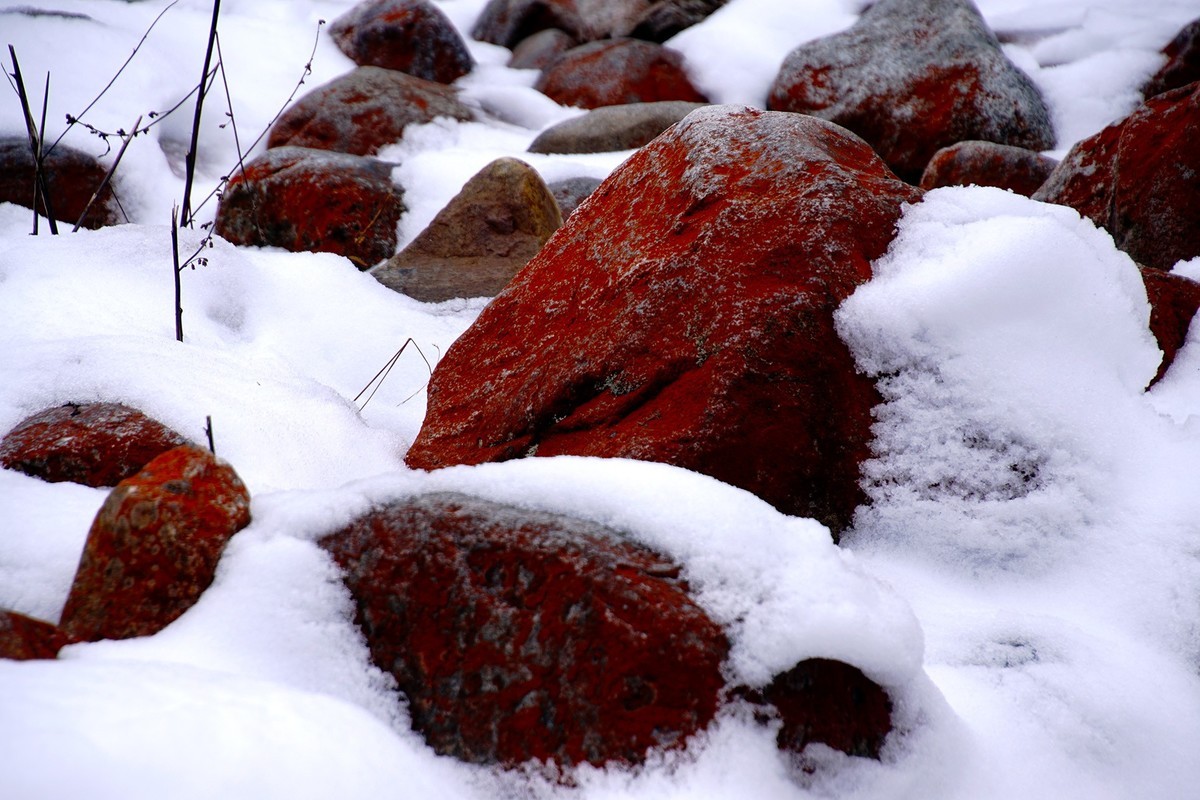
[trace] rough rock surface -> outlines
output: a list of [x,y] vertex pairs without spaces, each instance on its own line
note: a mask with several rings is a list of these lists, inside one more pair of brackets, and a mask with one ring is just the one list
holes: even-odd
[[212,581],[218,561],[227,541],[250,522],[249,494],[234,470],[203,449],[185,445],[158,456],[136,475],[120,483],[108,496],[93,522],[60,622],[62,630],[76,640],[120,639],[155,634],[190,608]]
[[693,85],[684,70],[682,56],[677,52],[657,44],[626,38],[589,43],[568,51],[561,56],[544,71],[535,88],[562,105],[590,108],[623,104],[674,100],[701,103],[709,102]]
[[549,28],[527,37],[514,47],[508,66],[515,69],[532,69],[543,70],[561,55],[579,44],[572,36],[556,28]]
[[1185,26],[1169,44],[1161,51],[1167,60],[1163,67],[1151,78],[1143,88],[1143,95],[1147,98],[1200,81],[1200,18]]
[[426,0],[366,0],[335,20],[329,27],[329,34],[342,52],[361,66],[373,66],[404,72],[426,80],[448,85],[474,68],[474,61],[457,31],[441,11]]
[[824,659],[811,659],[802,662],[774,679],[762,694],[776,708],[782,723],[776,740],[780,748],[798,754],[811,743],[821,743],[852,756],[878,758],[885,739],[892,728],[892,705],[887,692],[854,667],[841,662]]
[[879,0],[847,31],[804,44],[788,55],[770,91],[767,108],[811,114],[835,122],[864,137],[900,177],[916,183],[929,160],[937,150],[960,141],[985,140],[1040,151],[1054,147],[1054,136],[1047,108],[1035,84],[1004,56],[998,41],[970,0]]
[[725,4],[728,0],[660,0],[647,9],[638,19],[629,34],[632,37],[655,42],[664,42],[685,29],[702,21]]
[[13,611],[0,610],[0,659],[20,660],[55,659],[60,649],[71,641],[62,630],[50,623],[35,619]]
[[513,48],[521,41],[543,30],[556,29],[567,32],[579,43],[628,36],[659,42],[700,21],[724,4],[725,0],[491,0],[479,17],[471,34],[475,39]]
[[536,171],[522,161],[503,157],[491,163],[468,181],[461,191],[404,250],[371,272],[379,281],[390,288],[428,303],[459,297],[495,296],[539,250],[563,222],[558,204]]
[[690,599],[676,567],[653,552],[601,526],[551,514],[526,511],[460,495],[435,494],[386,505],[320,541],[344,570],[375,664],[394,675],[408,701],[413,725],[437,752],[471,762],[513,765],[535,759],[571,764],[642,761],[648,749],[679,743],[713,719],[724,682],[720,668],[729,647],[723,632]]
[[920,187],[926,190],[946,186],[973,185],[1003,188],[1028,197],[1038,190],[1057,166],[1056,160],[1027,149],[982,141],[966,141],[957,143],[936,152],[925,169],[920,181]]
[[872,381],[856,372],[853,359],[834,329],[832,314],[840,302],[871,275],[870,263],[886,251],[903,203],[919,200],[920,190],[898,180],[866,144],[843,129],[813,117],[714,105],[697,111],[621,165],[450,348],[431,378],[426,421],[405,460],[416,469],[535,456],[573,454],[661,461],[699,471],[754,492],[787,513],[816,518],[839,531],[861,500],[858,465],[869,456],[871,409],[879,400]]
[[222,197],[216,214],[215,233],[234,244],[281,247],[291,251],[316,251],[343,254],[363,270],[391,256],[396,250],[396,225],[405,209],[402,190],[393,183],[390,175],[395,165],[368,158],[305,148],[285,147],[272,149],[247,164],[245,171],[232,177]]
[[139,411],[117,403],[72,404],[43,410],[22,421],[0,441],[0,465],[52,483],[68,481],[94,487],[113,486],[138,472],[153,458],[188,441],[182,436]]
[[[79,220],[93,194],[100,186],[107,172],[106,168],[90,155],[59,144],[43,161],[54,219],[72,227]],[[33,209],[35,194],[35,162],[26,137],[0,137],[0,202],[7,202]],[[94,229],[119,223],[122,217],[111,183],[97,198],[83,219],[83,227]],[[48,216],[43,202],[39,201],[37,210],[44,216]]]
[[374,155],[381,147],[400,141],[407,125],[426,123],[440,116],[464,121],[472,119],[471,111],[460,101],[452,88],[397,71],[371,66],[363,66],[314,90],[300,99],[282,115],[272,128],[268,138],[268,147],[293,146],[329,150],[358,155]]
[[574,212],[595,190],[602,183],[599,179],[588,177],[575,177],[553,182],[547,186],[558,204],[563,220],[568,219]]
[[1117,246],[1141,265],[1169,271],[1176,262],[1200,256],[1200,162],[1200,85],[1194,84],[1150,98],[1128,118],[1074,145],[1033,199],[1071,206],[1110,232]]
[[1180,275],[1141,266],[1140,271],[1151,307],[1150,328],[1163,354],[1163,359],[1151,385],[1159,380],[1169,369],[1178,351],[1186,341],[1189,328],[1200,306],[1200,283]]
[[678,101],[663,101],[601,107],[553,126],[542,132],[529,146],[528,152],[546,154],[565,154],[611,152],[642,147],[671,126],[702,105],[697,103]]

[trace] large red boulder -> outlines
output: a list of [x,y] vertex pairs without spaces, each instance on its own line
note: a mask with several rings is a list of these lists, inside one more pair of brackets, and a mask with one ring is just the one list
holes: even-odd
[[634,458],[676,464],[750,490],[789,514],[813,517],[840,531],[862,499],[858,465],[869,456],[871,409],[879,400],[872,381],[856,372],[852,356],[835,332],[832,314],[843,299],[871,277],[871,261],[885,253],[904,203],[918,201],[921,191],[898,180],[864,142],[843,129],[811,116],[712,106],[697,111],[636,153],[612,174],[450,348],[430,379],[427,419],[405,460],[414,469],[557,454]]
[[[89,208],[88,203],[103,183],[107,170],[99,161],[87,154],[59,144],[43,159],[43,168],[46,179],[51,209],[56,220],[71,226],[82,218],[83,227],[93,229],[120,223],[122,216],[111,183],[103,189]],[[0,200],[33,209],[35,194],[35,163],[27,137],[22,136],[0,137]],[[36,210],[44,216],[48,216],[44,202],[39,200]]]
[[534,87],[560,104],[585,108],[660,101],[684,101],[702,103],[709,102],[692,84],[685,71],[681,54],[661,45],[632,39],[617,39],[590,43],[569,50],[549,65]]
[[395,165],[370,158],[305,148],[285,147],[268,150],[231,178],[221,198],[216,214],[215,233],[233,244],[280,247],[295,252],[305,251],[328,252],[345,256],[362,270],[394,255],[397,242],[397,222],[405,209],[402,190],[390,179]]
[[393,675],[407,699],[413,725],[437,752],[472,762],[514,765],[534,759],[566,764],[642,761],[651,748],[681,743],[715,716],[724,679],[720,670],[729,648],[724,633],[689,597],[677,567],[655,553],[597,525],[552,514],[526,511],[457,494],[432,494],[383,506],[320,541],[342,568],[375,663]]
[[190,608],[213,580],[218,560],[228,540],[250,522],[249,494],[234,470],[203,449],[185,445],[158,456],[136,475],[120,483],[108,496],[91,527],[59,625],[69,636],[78,640],[120,639],[155,634]]
[[1051,158],[1027,149],[981,141],[964,141],[937,151],[926,167],[920,181],[920,187],[926,190],[947,186],[959,186],[972,185],[998,187],[1028,197],[1038,190],[1059,163]]
[[138,472],[153,458],[188,441],[182,436],[139,411],[117,403],[71,404],[44,410],[22,421],[0,441],[0,465],[53,483],[68,481],[94,487],[113,486]]
[[426,123],[440,116],[464,121],[472,119],[471,111],[459,101],[456,92],[452,88],[398,71],[372,66],[362,66],[308,93],[282,114],[271,130],[268,139],[268,148],[290,146],[330,150],[357,155],[372,155],[382,147],[399,141],[408,125]]
[[54,659],[63,646],[70,643],[70,639],[62,630],[50,623],[35,619],[13,611],[0,610],[0,659],[21,660]]
[[1033,199],[1071,206],[1111,233],[1116,245],[1141,265],[1169,271],[1177,262],[1200,255],[1200,157],[1200,82],[1152,97],[1124,120],[1075,145]]
[[1143,95],[1147,98],[1200,81],[1200,19],[1196,19],[1184,27],[1177,35],[1162,51],[1167,60],[1163,66],[1147,83],[1143,88]]
[[897,174],[915,184],[935,151],[960,141],[983,140],[1041,151],[1055,146],[1048,110],[1035,84],[1005,56],[998,41],[970,0],[881,0],[870,7],[851,29],[804,44],[788,55],[769,93],[768,108],[816,115],[849,128],[870,143]]
[[1151,307],[1150,328],[1163,354],[1163,358],[1156,375],[1151,385],[1163,377],[1172,364],[1177,353],[1186,341],[1190,326],[1200,306],[1200,283],[1184,276],[1141,266],[1140,271]]
[[329,33],[339,48],[357,64],[401,71],[437,83],[448,84],[471,71],[474,61],[457,31],[441,11],[426,0],[366,0],[339,17],[330,25]]

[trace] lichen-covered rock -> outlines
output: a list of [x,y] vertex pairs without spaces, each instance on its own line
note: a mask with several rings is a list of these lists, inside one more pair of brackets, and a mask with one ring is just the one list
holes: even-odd
[[[44,158],[43,165],[48,185],[50,204],[55,219],[71,226],[80,220],[92,196],[101,185],[108,170],[90,155],[59,144]],[[0,137],[0,202],[7,202],[33,209],[35,194],[35,163],[27,137]],[[99,195],[83,219],[83,227],[94,229],[119,223],[122,218],[111,183]],[[37,211],[48,217],[44,202],[39,201]]]
[[567,220],[581,204],[598,188],[601,183],[599,179],[588,177],[577,177],[565,179],[548,184],[549,189],[557,202],[563,219]]
[[212,582],[219,558],[228,540],[250,522],[249,493],[232,468],[203,449],[185,445],[156,457],[138,474],[121,482],[110,494],[94,519],[59,625],[68,636],[81,641],[127,638],[155,634],[190,608]]
[[513,48],[521,41],[543,30],[556,29],[566,32],[579,42],[585,42],[629,36],[656,42],[662,42],[684,29],[702,20],[723,5],[726,0],[491,0],[480,15],[471,33],[475,39]]
[[55,659],[60,649],[70,642],[70,638],[60,629],[51,623],[35,619],[13,611],[0,610],[0,659],[21,660]]
[[277,246],[295,252],[305,251],[328,252],[345,256],[363,270],[393,255],[396,247],[396,225],[405,209],[402,190],[392,182],[391,173],[395,165],[373,159],[321,150],[284,147],[268,150],[231,178],[219,203],[215,224],[216,234],[236,245]]
[[1150,328],[1164,356],[1151,386],[1165,375],[1179,350],[1186,342],[1189,329],[1200,307],[1200,283],[1180,275],[1146,267],[1139,267],[1151,308]]
[[1002,188],[1027,197],[1037,191],[1057,166],[1056,160],[1027,149],[982,141],[965,141],[943,148],[935,153],[925,169],[920,181],[920,187],[926,190],[947,186],[979,185]]
[[668,128],[702,105],[698,103],[678,101],[662,101],[609,106],[594,109],[585,114],[554,125],[538,135],[528,148],[528,152],[544,154],[566,154],[610,152],[637,148],[645,145]]
[[23,420],[0,441],[0,465],[49,482],[72,482],[94,487],[110,487],[140,471],[154,457],[188,442],[184,437],[137,410],[117,403],[70,404],[41,411]]
[[546,513],[526,511],[460,495],[438,493],[385,505],[320,541],[342,568],[375,663],[393,675],[406,698],[414,727],[437,752],[471,762],[515,765],[535,759],[564,765],[642,762],[649,749],[678,744],[707,725],[716,713],[728,643],[721,629],[690,599],[677,567],[653,552],[595,524]]
[[358,155],[372,155],[385,145],[399,142],[408,125],[426,123],[438,117],[446,117],[464,121],[472,119],[471,111],[461,102],[452,88],[398,71],[371,66],[362,66],[308,93],[282,114],[271,130],[268,139],[268,147],[292,146],[328,150]]
[[340,49],[357,64],[400,71],[427,80],[448,85],[474,68],[474,61],[457,31],[442,12],[426,0],[366,0],[338,18],[330,25],[329,34]]
[[458,297],[495,296],[540,249],[563,222],[557,203],[535,169],[512,157],[495,160],[468,181],[460,192],[404,250],[371,272],[384,285],[422,301],[435,302]]
[[532,69],[543,70],[561,55],[579,44],[574,38],[565,32],[556,28],[550,28],[538,32],[526,38],[514,47],[508,66],[514,69]]
[[960,141],[983,140],[1040,151],[1054,147],[1054,137],[1047,106],[1033,82],[1005,57],[998,41],[970,0],[881,0],[870,7],[851,29],[804,44],[788,55],[769,93],[768,108],[814,115],[846,127],[868,141],[900,177],[915,183],[935,151]]
[[1130,255],[1139,264],[1168,271],[1179,261],[1200,256],[1200,165],[1200,82],[1152,97],[1126,119],[1076,144],[1033,197],[1037,200],[1070,206],[1109,231],[1118,247]]
[[659,0],[639,16],[629,34],[632,37],[655,42],[664,42],[684,30],[702,21],[725,4],[728,0]]
[[698,110],[621,165],[450,348],[431,377],[426,421],[405,460],[414,469],[559,454],[636,458],[680,465],[754,492],[787,513],[816,518],[837,531],[846,526],[860,501],[859,464],[869,456],[871,409],[879,400],[872,381],[856,372],[853,358],[834,330],[833,312],[871,273],[871,262],[887,250],[903,203],[919,200],[920,190],[898,180],[864,142],[838,126],[804,115],[715,106]]
[[1200,19],[1196,19],[1184,27],[1177,35],[1162,51],[1167,60],[1163,66],[1147,83],[1142,89],[1144,97],[1149,98],[1162,93],[1183,87],[1200,80]]
[[674,100],[699,103],[709,102],[693,85],[684,70],[682,56],[677,52],[658,44],[626,38],[593,42],[569,50],[548,66],[534,87],[562,105],[590,108],[624,104]]

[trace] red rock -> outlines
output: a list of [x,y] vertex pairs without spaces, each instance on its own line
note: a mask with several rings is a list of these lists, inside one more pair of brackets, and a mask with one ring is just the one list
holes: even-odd
[[946,186],[976,185],[1003,188],[1027,197],[1032,195],[1046,180],[1059,162],[1027,149],[980,141],[959,142],[936,152],[921,177],[920,187],[926,190]]
[[282,247],[287,250],[329,252],[345,256],[363,270],[391,256],[396,251],[396,224],[405,209],[402,190],[393,183],[390,174],[395,165],[369,158],[303,148],[273,148],[246,165],[245,171],[233,176],[222,195],[216,215],[215,233],[233,244]]
[[597,525],[552,514],[526,511],[456,494],[437,494],[389,504],[320,541],[342,567],[375,663],[393,675],[408,700],[413,726],[437,752],[472,762],[514,765],[534,759],[567,764],[641,763],[649,749],[678,744],[713,719],[724,682],[720,669],[729,648],[723,632],[690,600],[677,568],[657,554]]
[[1180,275],[1141,266],[1140,271],[1151,307],[1150,328],[1163,353],[1163,359],[1151,386],[1163,377],[1173,362],[1178,351],[1186,341],[1189,328],[1200,306],[1200,283]]
[[810,659],[777,676],[763,692],[764,698],[776,708],[782,723],[776,740],[781,749],[799,754],[811,743],[821,743],[850,755],[878,759],[885,739],[892,728],[892,705],[887,692],[854,667],[841,662],[824,659]]
[[50,623],[28,617],[13,611],[0,610],[0,658],[14,660],[55,659],[60,649],[71,641],[62,630]]
[[[99,161],[84,153],[60,144],[43,160],[51,206],[55,219],[72,226],[79,220],[92,196],[104,180],[107,170]],[[35,164],[27,137],[0,137],[0,202],[8,202],[33,209],[35,194]],[[98,197],[83,220],[83,227],[93,229],[120,223],[122,216],[110,183]],[[44,204],[39,202],[38,212],[47,217]]]
[[24,420],[0,441],[0,465],[52,483],[68,481],[94,487],[111,486],[137,473],[153,458],[188,441],[183,437],[139,411],[117,403],[93,403],[89,404],[70,404],[44,410]]
[[1033,199],[1071,206],[1109,232],[1118,246],[1141,265],[1169,271],[1178,261],[1200,256],[1200,181],[1195,180],[1200,167],[1200,83],[1154,96],[1124,120],[1075,145]]
[[458,100],[456,92],[449,87],[397,71],[371,66],[363,66],[314,90],[303,97],[284,113],[272,128],[268,138],[268,148],[291,146],[329,150],[358,155],[372,155],[382,147],[400,141],[407,125],[426,123],[438,117],[447,117],[463,121],[473,119],[470,110]]
[[249,494],[234,470],[203,449],[185,445],[158,456],[135,476],[121,482],[106,499],[90,529],[79,566],[62,615],[61,628],[72,638],[83,641],[128,638],[156,633],[189,609],[212,582],[218,561],[227,541],[250,522]]
[[837,126],[806,116],[712,106],[695,112],[626,161],[591,196],[446,353],[432,376],[425,422],[405,460],[420,469],[542,455],[574,454],[660,461],[696,470],[753,492],[787,513],[818,518],[838,532],[864,497],[858,484],[860,463],[869,456],[871,409],[879,400],[872,381],[857,373],[852,356],[835,332],[832,314],[842,300],[871,276],[871,261],[886,252],[903,203],[919,200],[921,191],[897,180],[865,143]]
[[656,44],[632,39],[618,39],[590,43],[567,51],[544,71],[535,88],[560,104],[588,108],[635,103],[674,100],[704,103],[709,102],[690,82],[683,67],[682,56],[677,52]]
[[448,85],[474,68],[474,61],[457,31],[441,11],[426,0],[365,0],[330,24],[329,34],[340,49],[357,64],[401,71],[426,80]]
[[770,91],[767,108],[811,114],[835,122],[864,137],[899,176],[916,183],[931,157],[940,149],[960,141],[983,140],[1040,151],[1054,147],[1053,131],[1045,103],[1033,82],[1005,57],[998,41],[970,0],[881,0],[869,8],[851,29],[807,43],[788,55]]
[[1180,88],[1200,80],[1200,18],[1185,26],[1169,44],[1161,51],[1167,60],[1163,66],[1147,83],[1143,88],[1144,97],[1149,98],[1164,92]]

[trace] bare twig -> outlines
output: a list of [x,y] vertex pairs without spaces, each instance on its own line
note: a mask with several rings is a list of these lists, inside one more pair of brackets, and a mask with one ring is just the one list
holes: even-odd
[[133,127],[133,132],[123,138],[123,143],[116,156],[112,165],[96,190],[92,195],[74,226],[72,232],[77,232],[83,224],[87,214],[97,199],[109,184],[129,144],[133,139],[143,117],[139,116]]
[[[395,365],[408,346],[412,344],[420,355],[431,375],[433,368],[417,343],[409,336],[400,348],[358,394],[352,401],[356,403],[374,384],[375,387],[359,409],[360,412],[364,410],[388,376]],[[405,402],[417,393],[413,393]]]
[[182,316],[183,312],[181,302],[181,268],[179,258],[178,231],[178,207],[173,205],[171,224],[172,251],[174,263],[173,275],[174,279],[174,309],[176,338],[177,342],[183,342]]
[[212,419],[211,415],[206,415],[206,421],[205,432],[206,432],[209,449],[211,454],[215,456],[216,455],[213,430]]
[[191,193],[194,177],[202,112],[206,91],[205,85],[210,68],[217,30],[220,7],[220,0],[214,0],[206,52],[196,102],[189,149],[185,157],[185,183],[183,195],[183,203],[180,213],[180,224],[191,227],[193,214],[191,207]]
[[[34,162],[35,191],[34,196],[34,221],[33,234],[38,234],[38,226],[37,213],[39,196],[47,217],[48,223],[52,234],[58,234],[56,219],[54,215],[48,189],[48,183],[43,169],[42,134],[38,129],[30,108],[28,94],[26,90],[14,47],[10,43],[8,47],[13,67],[12,78],[15,84],[25,120],[30,147]],[[47,76],[47,90],[49,83],[49,76]]]

